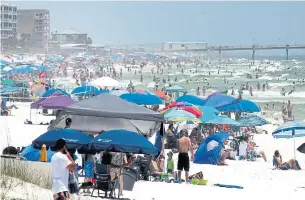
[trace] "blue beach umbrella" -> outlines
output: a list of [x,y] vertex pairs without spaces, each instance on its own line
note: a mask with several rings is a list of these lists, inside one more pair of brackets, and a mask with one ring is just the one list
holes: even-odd
[[232,104],[219,108],[219,111],[226,112],[250,112],[248,113],[255,112],[260,112],[260,107],[255,103],[249,100],[240,100],[240,101],[233,104]]
[[210,106],[215,108],[219,110],[221,108],[238,102],[239,100],[231,96],[220,94],[211,94],[206,100],[204,104],[204,106]]
[[184,95],[180,97],[175,101],[178,102],[188,102],[192,104],[197,105],[203,106],[206,100],[198,97],[197,96],[189,95]]
[[[20,155],[25,158],[26,158],[27,161],[39,161],[40,156],[41,152],[41,150],[35,149],[31,146],[33,145],[30,145],[28,146],[22,151]],[[49,148],[47,152],[47,162],[51,162],[51,159],[55,152],[53,150],[52,152],[50,148]]]
[[199,108],[202,112],[203,113],[201,117],[200,118],[201,121],[204,122],[211,120],[215,118],[216,118],[219,113],[220,112],[216,109],[210,106],[199,106]]
[[305,135],[305,122],[303,121],[299,121],[295,120],[297,121],[289,121],[285,123],[280,126],[275,130],[272,132],[272,136],[275,138],[287,138],[304,137]]
[[68,149],[80,149],[84,147],[93,139],[84,133],[71,129],[54,129],[56,130],[51,130],[43,134],[33,141],[32,144],[33,148],[40,149],[41,149],[42,145],[44,144],[48,147],[54,148],[57,140],[62,139],[66,140],[66,145]]
[[98,152],[102,151],[119,152],[131,153],[140,154],[156,154],[158,150],[157,149],[149,140],[142,135],[141,135],[137,133],[125,130],[110,130],[112,131],[107,131],[102,133],[93,139],[88,145],[90,151]]
[[294,157],[296,160],[296,156],[295,149],[296,149],[295,144],[295,140],[294,138],[299,137],[305,137],[305,121],[300,121],[296,120],[294,121],[289,121],[285,123],[280,126],[275,130],[272,132],[272,136],[275,138],[293,138],[293,139],[294,143]]
[[131,93],[126,93],[121,95],[120,98],[132,103],[134,103],[140,105],[153,105],[162,104],[162,101],[158,96],[150,94]]
[[199,164],[209,164],[216,165],[220,164],[219,162],[221,154],[221,150],[223,146],[224,141],[228,139],[230,136],[230,134],[225,132],[220,132],[222,133],[216,133],[209,136],[202,142],[196,152],[194,160],[194,163]]
[[268,122],[268,121],[258,116],[254,115],[246,115],[241,117],[237,120],[235,120],[241,124],[239,126],[249,127],[250,126],[261,126],[269,123]]
[[98,95],[100,93],[99,89],[93,86],[80,86],[82,87],[78,87],[74,89],[74,90],[70,93],[78,96],[93,95]]
[[56,92],[58,92],[62,94],[70,97],[70,94],[64,90],[57,88],[52,88],[50,89],[43,94],[42,97],[48,97],[55,93]]
[[218,116],[215,118],[207,121],[204,123],[210,124],[208,123],[213,124],[222,124],[235,125],[239,125],[240,123],[226,116]]

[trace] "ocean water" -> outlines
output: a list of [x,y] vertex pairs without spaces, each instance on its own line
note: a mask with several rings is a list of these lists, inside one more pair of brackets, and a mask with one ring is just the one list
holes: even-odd
[[[182,86],[187,89],[190,94],[196,95],[196,89],[199,85],[201,95],[204,97],[220,89],[228,88],[230,94],[232,87],[235,91],[235,96],[237,97],[240,86],[247,83],[253,86],[253,96],[250,95],[248,91],[244,91],[243,98],[252,100],[260,105],[263,109],[266,104],[270,105],[267,114],[274,119],[276,115],[280,114],[282,103],[290,100],[293,105],[293,114],[296,119],[305,119],[305,81],[301,81],[305,79],[305,63],[302,59],[298,60],[283,61],[279,60],[260,60],[251,65],[251,61],[244,59],[230,59],[225,61],[211,60],[202,61],[202,64],[182,64],[182,67],[178,69],[174,64],[171,69],[164,68],[164,74],[155,74],[160,80],[158,83],[153,82],[153,75],[150,68],[157,68],[154,66],[149,66],[142,71],[143,79],[142,84],[139,72],[124,74],[124,82],[129,82],[131,79],[137,89],[152,89],[157,84],[159,88],[166,87],[170,84]],[[280,92],[284,88],[288,92],[295,88],[295,92],[289,95],[282,96]],[[267,91],[262,91],[262,85],[267,81],[270,87]],[[205,95],[201,94],[203,86],[209,86],[210,86]],[[261,89],[257,90],[257,83],[261,84]],[[252,79],[247,78],[247,74],[252,75]],[[276,109],[270,109],[274,103]],[[163,83],[162,79],[166,79],[166,83]],[[261,71],[254,71],[258,69]]]

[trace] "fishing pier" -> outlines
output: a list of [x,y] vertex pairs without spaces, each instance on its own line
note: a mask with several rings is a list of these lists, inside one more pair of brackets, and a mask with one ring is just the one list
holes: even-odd
[[206,43],[202,42],[182,43],[176,43],[167,42],[163,44],[163,51],[194,52],[194,51],[203,52],[214,52],[218,51],[219,57],[221,57],[222,52],[227,51],[252,51],[252,60],[255,60],[255,55],[256,51],[265,50],[285,50],[286,52],[286,59],[289,60],[289,50],[296,49],[305,49],[305,44],[296,44],[274,45],[261,45],[255,44],[251,45],[231,46],[211,46]]

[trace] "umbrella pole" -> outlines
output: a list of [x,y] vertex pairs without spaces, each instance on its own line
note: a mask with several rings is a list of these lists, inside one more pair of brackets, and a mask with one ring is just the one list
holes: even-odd
[[294,144],[294,160],[296,160],[296,151],[295,142],[295,138],[293,138]]

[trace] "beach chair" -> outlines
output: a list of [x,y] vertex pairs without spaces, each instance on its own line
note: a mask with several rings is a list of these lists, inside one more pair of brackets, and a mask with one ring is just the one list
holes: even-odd
[[[111,180],[111,176],[108,170],[108,166],[103,164],[96,163],[96,171],[94,175],[95,180],[95,184],[93,185],[93,189],[91,195],[91,197],[113,198],[116,196],[115,191],[116,188],[118,183],[118,177],[116,177],[112,182]],[[98,192],[98,196],[93,196],[93,194],[96,189]],[[104,197],[100,196],[100,191],[103,191],[104,193]],[[108,194],[109,192],[109,196]]]

